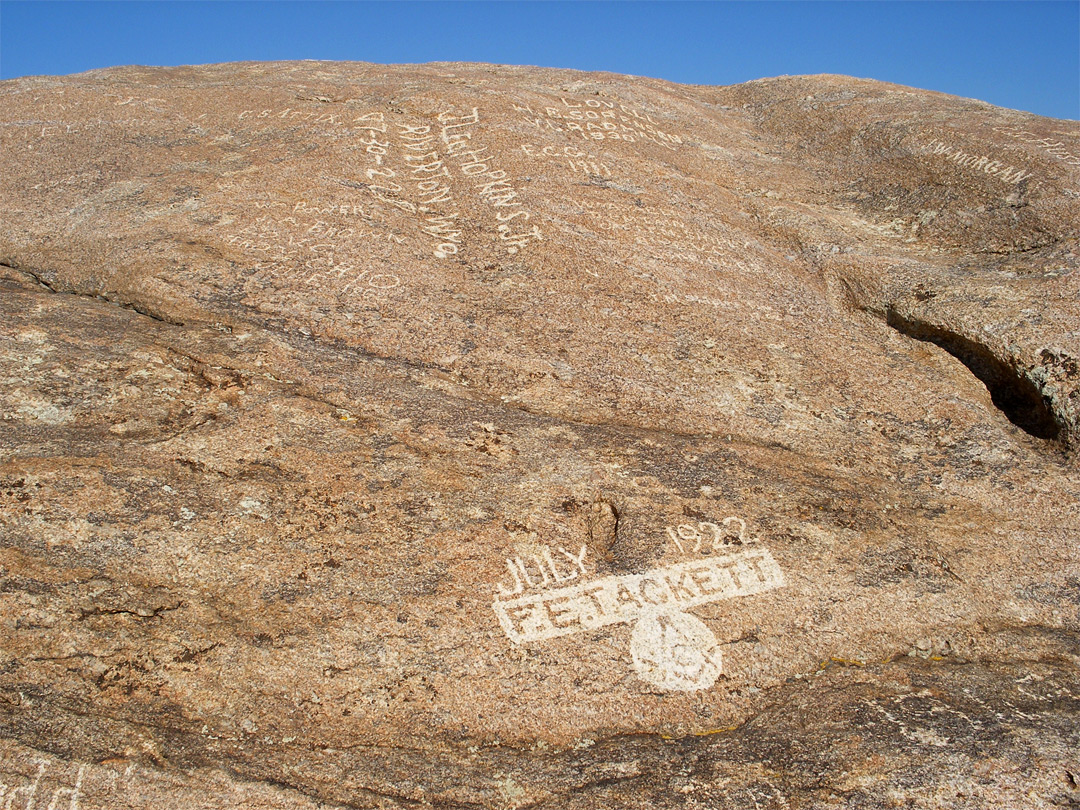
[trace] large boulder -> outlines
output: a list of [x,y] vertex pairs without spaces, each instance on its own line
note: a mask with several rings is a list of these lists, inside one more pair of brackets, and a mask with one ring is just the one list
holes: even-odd
[[0,82],[0,807],[30,809],[412,807],[559,808],[1060,807],[1080,804],[1080,126],[912,88],[834,76],[767,79],[733,87],[693,87],[607,74],[459,64],[396,67],[307,62],[109,70]]

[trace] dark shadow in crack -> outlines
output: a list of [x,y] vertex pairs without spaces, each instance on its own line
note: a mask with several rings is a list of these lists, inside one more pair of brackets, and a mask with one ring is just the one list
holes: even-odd
[[1019,371],[993,354],[986,346],[942,327],[908,319],[889,307],[886,313],[888,325],[909,337],[937,345],[959,360],[987,387],[994,405],[1014,424],[1036,438],[1053,441],[1061,439],[1062,428],[1037,385]]

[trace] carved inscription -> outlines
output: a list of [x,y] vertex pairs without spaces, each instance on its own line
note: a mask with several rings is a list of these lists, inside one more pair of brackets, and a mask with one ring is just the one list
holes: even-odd
[[1013,126],[997,126],[992,130],[1010,138],[1030,144],[1045,150],[1050,155],[1070,165],[1080,165],[1080,155],[1074,152],[1068,151],[1064,142],[1050,138],[1041,138],[1035,133]]
[[496,600],[494,606],[501,625],[510,639],[516,643],[542,640],[594,629],[612,624],[633,622],[652,612],[681,612],[696,606],[773,589],[780,586],[783,580],[780,570],[767,550],[759,548],[732,554],[679,563],[645,573],[609,577],[505,600]]
[[[259,797],[270,797],[270,791],[257,790],[254,794],[227,779],[213,780],[222,790],[220,795],[199,795],[205,788],[205,779],[192,784],[182,774],[144,769],[134,761],[118,757],[94,763],[61,759],[25,748],[11,740],[0,740],[0,810],[92,810],[124,808],[234,808],[243,797],[249,800],[239,802],[247,807],[266,806],[257,804]],[[219,739],[204,725],[201,733],[213,739]],[[278,802],[270,802],[275,807],[282,807]]]
[[237,114],[237,120],[251,123],[260,121],[273,124],[288,123],[314,125],[362,133],[370,131],[370,122],[369,113],[354,117],[350,114],[328,113],[321,109],[309,110],[294,108],[280,108],[278,109],[244,110]]
[[580,172],[590,175],[606,178],[612,178],[612,171],[601,159],[572,145],[562,146],[550,146],[539,147],[530,143],[522,145],[521,150],[531,158],[540,159],[566,167],[575,173]]
[[514,644],[537,642],[622,623],[633,623],[630,654],[636,671],[646,681],[663,690],[697,690],[711,687],[722,672],[720,645],[706,625],[686,612],[695,606],[764,592],[784,586],[783,573],[767,549],[746,543],[746,523],[734,515],[716,523],[706,521],[666,528],[674,552],[688,558],[641,574],[616,575],[584,581],[586,545],[575,554],[561,547],[507,560],[510,580],[498,586],[493,608],[502,629]]
[[406,163],[410,165],[409,174],[419,200],[417,210],[424,219],[423,231],[435,239],[433,254],[440,259],[457,253],[462,240],[462,232],[456,221],[459,217],[450,184],[451,174],[438,149],[439,142],[430,125],[399,124],[399,136],[404,142],[404,148],[410,152],[405,157]]
[[463,231],[457,196],[463,193],[491,210],[498,239],[508,253],[512,254],[543,238],[539,227],[527,224],[532,217],[507,171],[498,167],[498,157],[476,138],[481,119],[478,109],[474,107],[469,113],[460,115],[450,111],[441,112],[434,122],[397,122],[390,128],[382,113],[368,114],[371,141],[363,141],[375,164],[365,170],[366,183],[354,184],[364,188],[379,201],[415,217],[421,232],[430,240],[432,255],[441,259],[456,255],[462,247]]
[[[359,246],[386,258],[391,247],[407,241],[387,218],[388,206],[401,207],[389,194],[382,194],[374,181],[367,187],[378,203],[360,196],[365,186],[359,183],[339,183],[327,177],[327,187],[316,192],[318,196],[298,199],[293,195],[262,192],[254,200],[218,219],[214,226],[222,232],[221,240],[255,259],[251,269],[255,281],[266,287],[279,287],[283,281],[302,286],[327,288],[350,306],[372,307],[403,286],[401,277],[389,270],[390,266],[354,257]],[[236,118],[246,123],[279,126],[291,124],[332,132],[353,142],[368,170],[378,172],[386,160],[389,146],[385,114],[379,111],[339,113],[287,108],[240,111]]]
[[[631,262],[628,270],[644,282],[660,287],[645,292],[653,301],[684,305],[706,306],[743,317],[783,322],[786,316],[765,302],[757,303],[736,292],[723,296],[724,280],[728,275],[746,277],[760,276],[777,263],[777,257],[769,255],[761,245],[737,229],[715,221],[696,222],[688,217],[680,218],[661,211],[652,211],[619,203],[583,200],[578,203],[583,211],[595,218],[595,229],[619,237],[612,241],[621,247],[629,245],[634,255],[654,259],[667,260],[680,265],[704,265],[722,274],[692,291],[687,291],[685,281],[681,279],[672,284],[670,278],[664,279],[650,269],[647,273]],[[583,264],[583,269],[593,275],[598,275]]]
[[352,260],[342,257],[343,248],[362,242],[391,245],[404,243],[404,238],[390,230],[379,213],[369,206],[354,202],[308,201],[288,202],[278,199],[263,199],[252,202],[247,210],[238,212],[239,223],[230,217],[218,226],[227,229],[222,241],[256,258],[252,268],[258,279],[288,280],[306,286],[323,286],[360,305],[376,302],[403,284],[400,277],[384,268],[359,269]]
[[616,203],[581,201],[580,206],[597,217],[599,229],[618,236],[620,242],[629,242],[643,247],[658,248],[675,258],[700,262],[715,258],[722,259],[726,266],[748,273],[758,271],[747,261],[761,254],[759,246],[734,229],[722,230],[723,226],[716,223],[704,223],[700,225],[660,212],[631,209]]
[[683,143],[682,136],[662,130],[650,115],[618,102],[599,98],[577,99],[561,96],[550,105],[534,108],[526,103],[513,103],[513,109],[522,114],[525,121],[542,132],[564,133],[587,141],[598,142],[614,141],[629,144],[654,143],[673,150]]
[[960,166],[975,171],[980,171],[1006,183],[1015,184],[1032,177],[1032,173],[994,159],[989,156],[968,152],[935,138],[923,147],[923,154],[939,155]]
[[576,556],[561,546],[556,550],[559,557],[558,563],[550,548],[545,547],[539,554],[534,554],[523,557],[519,556],[506,560],[511,579],[509,587],[501,584],[497,587],[502,596],[513,596],[521,593],[528,588],[545,587],[553,583],[560,583],[574,580],[585,573],[584,560],[587,550],[587,546],[582,546]]
[[[380,200],[420,218],[422,232],[432,239],[432,253],[440,259],[457,253],[461,242],[462,232],[455,222],[459,216],[449,182],[451,178],[449,169],[434,146],[438,143],[430,125],[398,123],[395,128],[403,153],[404,169],[395,170],[384,162],[394,145],[389,135],[382,142],[373,137],[366,150],[374,156],[375,166],[366,170],[369,191]],[[375,113],[381,133],[387,133],[386,124],[382,113]]]
[[[36,773],[24,782],[9,784],[0,781],[0,807],[4,810],[32,810],[36,807],[45,810],[77,810],[87,765],[81,764],[69,784],[63,784],[64,778],[49,774],[49,763],[41,760],[35,760]],[[52,787],[59,781],[61,786]]]
[[720,645],[713,634],[701,620],[688,613],[648,613],[634,626],[631,638],[631,654],[634,668],[644,679],[664,691],[695,691],[711,687],[723,672]]
[[515,253],[534,241],[542,241],[542,234],[537,226],[527,227],[532,214],[523,207],[519,194],[507,172],[497,167],[497,156],[489,152],[487,147],[474,140],[475,128],[480,120],[478,109],[474,107],[471,113],[459,116],[449,112],[439,113],[438,120],[441,125],[441,141],[460,172],[470,183],[472,192],[491,208],[497,224],[496,229],[509,254]]
[[681,524],[676,527],[670,526],[666,527],[667,533],[680,552],[713,553],[732,545],[743,545],[746,541],[746,523],[741,518],[730,516],[721,521],[720,525],[708,521],[695,524]]
[[[466,234],[462,204],[467,200],[489,209],[498,244],[511,255],[544,238],[513,179],[489,147],[481,142],[481,115],[477,107],[466,113],[445,111],[431,119],[412,119],[382,110],[339,112],[286,107],[241,110],[234,119],[249,127],[307,127],[346,141],[361,160],[346,176],[322,178],[330,183],[326,200],[294,202],[267,201],[273,208],[252,219],[248,211],[238,212],[218,225],[227,229],[226,243],[258,256],[257,273],[277,277],[301,276],[305,285],[328,285],[339,294],[372,302],[403,286],[402,278],[391,272],[358,271],[353,253],[358,243],[404,244],[409,231],[423,239],[434,258],[445,259],[461,252]],[[357,190],[368,199],[330,199],[329,192],[344,193],[334,186]]]

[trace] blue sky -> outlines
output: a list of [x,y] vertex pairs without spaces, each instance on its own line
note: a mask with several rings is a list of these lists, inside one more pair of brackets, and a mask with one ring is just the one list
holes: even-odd
[[470,61],[606,70],[699,84],[729,84],[778,74],[837,73],[889,81],[970,97],[1058,118],[1080,118],[1080,0],[1049,2],[703,2],[317,2],[60,2],[0,0],[0,79],[35,74],[62,74],[121,64],[175,65],[230,61],[313,58],[394,63]]

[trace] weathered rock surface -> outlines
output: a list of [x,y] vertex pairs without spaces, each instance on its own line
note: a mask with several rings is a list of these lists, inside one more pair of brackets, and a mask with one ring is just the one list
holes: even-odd
[[294,63],[113,70],[0,84],[0,808],[566,807],[571,808],[1078,807],[1080,778],[1080,126],[909,88],[831,76],[763,80],[735,87],[690,87],[614,75],[486,66]]

